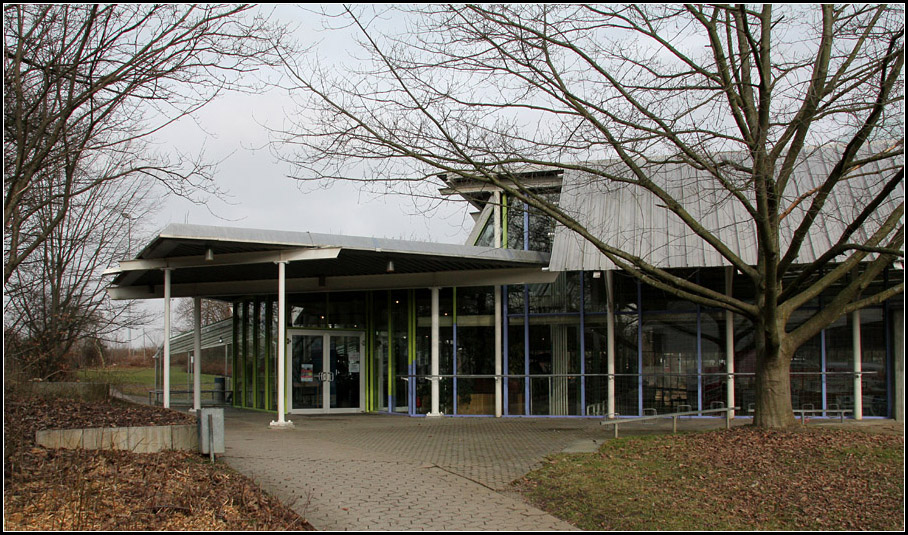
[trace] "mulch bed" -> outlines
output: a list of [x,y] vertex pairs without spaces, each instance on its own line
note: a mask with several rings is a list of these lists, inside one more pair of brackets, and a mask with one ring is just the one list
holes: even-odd
[[176,411],[130,404],[114,400],[104,403],[89,403],[66,399],[25,398],[8,392],[4,398],[4,530],[313,530],[311,526],[289,507],[259,489],[252,481],[221,463],[210,464],[202,455],[190,452],[168,452],[141,454],[124,451],[103,451],[47,449],[34,445],[35,431],[45,429],[162,425],[195,423],[195,417]]

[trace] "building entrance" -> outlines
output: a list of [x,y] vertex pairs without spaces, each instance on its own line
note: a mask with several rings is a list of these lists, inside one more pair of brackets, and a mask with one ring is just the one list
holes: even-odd
[[291,412],[302,414],[363,412],[364,386],[362,370],[364,355],[364,334],[360,332],[337,332],[288,330],[289,343],[288,352],[291,358]]

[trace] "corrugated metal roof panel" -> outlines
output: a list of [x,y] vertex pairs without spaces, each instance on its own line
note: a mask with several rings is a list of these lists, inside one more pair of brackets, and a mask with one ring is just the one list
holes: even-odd
[[[655,266],[670,268],[721,266],[729,263],[675,215],[653,194],[635,185],[610,183],[586,173],[565,170],[560,206],[606,244],[642,258]],[[688,210],[694,218],[749,264],[757,263],[757,241],[753,220],[740,203],[704,171],[686,165],[671,163],[650,167],[650,177]],[[898,167],[904,167],[904,155],[899,155],[889,159],[867,163],[837,185],[800,250],[798,263],[810,263],[831,247],[846,228]],[[550,268],[555,271],[616,269],[614,265],[591,244],[563,226],[556,229]],[[788,183],[782,205],[790,206],[803,195],[809,195],[830,173],[840,152],[836,147],[824,146],[813,151],[798,164],[794,175]],[[781,221],[783,252],[810,205],[810,199],[795,206],[789,215]],[[877,213],[886,213],[905,198],[902,182]],[[879,226],[881,219],[877,218],[864,226],[854,237],[858,241],[867,237]],[[612,161],[602,163],[603,168],[614,174],[622,173],[623,163]],[[739,157],[737,163],[747,163]]]
[[[203,326],[201,330],[201,344],[202,350],[227,345],[233,344],[233,322],[232,317],[221,321]],[[177,354],[194,350],[194,331],[188,331],[174,336],[171,340],[171,353]]]

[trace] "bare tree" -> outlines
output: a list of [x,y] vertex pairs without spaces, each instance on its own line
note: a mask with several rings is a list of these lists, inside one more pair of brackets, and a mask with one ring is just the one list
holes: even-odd
[[[209,299],[201,299],[201,323],[203,326],[218,322],[227,319],[232,318],[232,304],[224,301]],[[175,312],[177,328],[185,331],[189,331],[193,329],[194,319],[194,299],[180,299],[177,303]]]
[[[776,428],[793,423],[789,375],[793,351],[843,314],[902,294],[904,281],[886,289],[869,285],[894,259],[903,258],[904,8],[873,6],[634,6],[488,6],[426,7],[415,13],[367,16],[347,10],[335,19],[357,31],[371,61],[357,64],[346,75],[316,66],[306,69],[286,57],[303,107],[299,119],[279,137],[283,147],[299,151],[288,157],[299,165],[298,176],[321,179],[383,180],[424,194],[442,185],[437,177],[488,184],[519,199],[591,242],[615,265],[647,283],[699,304],[730,310],[753,321],[757,348],[756,425]],[[633,188],[650,196],[750,282],[756,300],[749,302],[688,280],[590,232],[575,215],[535,192],[519,172],[529,166],[582,172],[606,187]],[[696,195],[680,196],[650,171],[666,164],[686,164],[701,176],[696,187],[720,192],[748,216],[758,250],[756,263],[746,261],[696,214]],[[805,240],[828,214],[828,197],[872,161],[885,169],[841,235],[832,237],[833,247],[805,266],[798,258]],[[791,197],[796,165],[821,144],[836,155],[827,173],[809,193]],[[791,322],[794,313],[822,293],[835,297],[803,322]],[[407,15],[405,33],[381,32],[383,21]]]
[[[132,302],[113,302],[107,296],[107,281],[102,279],[102,274],[115,258],[123,258],[143,233],[142,220],[147,218],[158,199],[150,186],[149,179],[134,178],[103,183],[74,199],[63,222],[55,227],[28,258],[23,261],[5,286],[7,301],[4,308],[4,323],[7,331],[17,333],[13,343],[6,347],[5,358],[17,364],[20,372],[29,377],[54,378],[65,376],[71,365],[70,353],[84,340],[99,348],[103,343],[113,341],[119,330],[141,324],[145,319]],[[34,195],[54,196],[56,183],[52,181],[43,184],[47,189],[35,187]],[[48,206],[36,215],[43,220],[55,217],[56,207]]]
[[[273,58],[273,47],[280,44],[281,33],[260,16],[252,16],[251,7],[243,5],[157,5],[135,4],[89,5],[20,5],[4,5],[4,282],[63,224],[76,198],[109,181],[150,176],[172,192],[199,201],[217,190],[211,175],[212,167],[197,156],[183,154],[178,147],[165,152],[153,144],[166,127],[192,114],[223,90],[248,83],[241,76]],[[53,195],[43,195],[38,184],[53,182]]]

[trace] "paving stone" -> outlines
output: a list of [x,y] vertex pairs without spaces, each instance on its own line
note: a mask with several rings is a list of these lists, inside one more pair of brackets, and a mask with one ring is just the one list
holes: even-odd
[[[511,483],[536,467],[549,455],[569,449],[592,450],[612,435],[594,419],[508,418],[448,418],[428,419],[372,414],[313,417],[293,416],[295,427],[276,433],[266,432],[273,415],[234,409],[225,410],[226,453],[223,458],[234,468],[250,476],[322,530],[569,530],[573,527],[525,503],[511,488]],[[666,432],[658,426],[650,426],[641,432]],[[702,426],[719,427],[717,423],[706,421]],[[622,430],[622,435],[635,433],[634,429]]]

